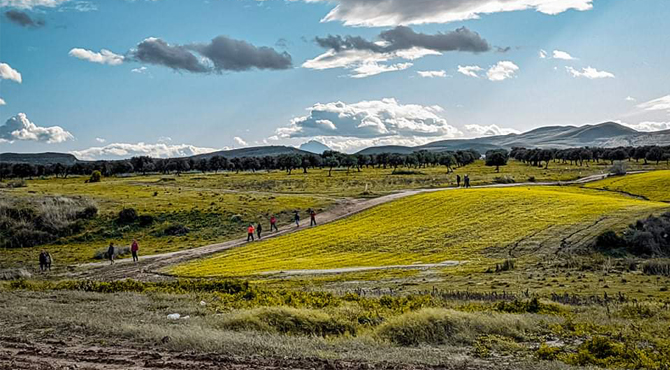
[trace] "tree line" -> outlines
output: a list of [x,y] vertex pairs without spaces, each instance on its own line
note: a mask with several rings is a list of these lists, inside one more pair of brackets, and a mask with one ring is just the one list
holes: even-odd
[[638,162],[643,159],[645,165],[651,162],[658,164],[662,161],[670,164],[670,146],[655,146],[622,147],[611,148],[593,147],[572,148],[564,149],[529,149],[518,147],[513,147],[508,156],[519,161],[536,166],[543,166],[547,169],[550,162],[559,162],[564,164],[568,163],[581,166],[585,165],[588,166],[590,162],[608,161],[613,165],[615,161],[634,160]]
[[232,172],[249,171],[253,172],[262,171],[282,170],[290,174],[297,169],[306,173],[311,169],[327,169],[331,175],[334,168],[346,168],[348,172],[352,170],[360,171],[364,168],[396,168],[403,167],[418,168],[442,165],[450,172],[456,167],[461,167],[472,163],[482,156],[476,150],[462,150],[451,152],[431,152],[423,150],[408,154],[381,153],[377,154],[347,154],[334,151],[326,151],[321,154],[285,154],[274,156],[255,156],[230,158],[216,155],[209,158],[154,158],[147,156],[139,156],[124,160],[79,162],[69,165],[60,164],[38,165],[27,163],[14,163],[4,162],[0,163],[0,180],[8,178],[25,178],[53,176],[65,178],[70,175],[89,175],[97,171],[105,177],[123,174],[145,174],[149,173],[174,174],[191,171],[211,172],[228,171]]

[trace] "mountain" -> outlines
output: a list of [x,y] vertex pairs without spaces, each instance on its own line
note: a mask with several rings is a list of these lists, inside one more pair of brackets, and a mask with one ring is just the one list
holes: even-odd
[[552,126],[542,127],[520,134],[499,135],[472,139],[455,139],[438,141],[415,147],[399,146],[382,146],[363,149],[358,153],[365,154],[392,153],[407,154],[418,150],[441,151],[453,151],[467,149],[474,149],[482,153],[488,150],[500,148],[509,149],[513,147],[540,148],[555,148],[559,149],[573,147],[582,147],[586,146],[599,147],[635,146],[652,145],[670,145],[670,130],[654,132],[640,132],[614,122],[606,122],[602,124],[578,126]]
[[261,146],[257,147],[252,147],[228,150],[225,150],[201,154],[189,157],[195,160],[204,159],[208,159],[215,156],[219,156],[228,158],[251,157],[276,156],[286,154],[298,154],[302,155],[311,154],[310,152],[289,146]]
[[305,151],[317,154],[322,154],[324,151],[328,151],[332,149],[328,147],[328,146],[318,141],[314,140],[310,140],[310,141],[304,143],[300,145],[299,149]]
[[0,162],[21,163],[29,163],[39,165],[55,164],[59,163],[65,165],[71,165],[77,162],[78,160],[73,154],[62,153],[46,152],[48,153],[0,153]]

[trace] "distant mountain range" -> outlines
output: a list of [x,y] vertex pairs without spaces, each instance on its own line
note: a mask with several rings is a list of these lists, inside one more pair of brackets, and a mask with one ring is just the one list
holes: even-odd
[[557,148],[582,147],[586,146],[599,147],[635,146],[652,145],[670,145],[670,130],[651,132],[639,132],[631,128],[612,122],[608,122],[595,125],[573,126],[549,126],[536,129],[520,134],[499,135],[472,139],[458,139],[438,141],[415,147],[401,146],[381,146],[367,148],[357,152],[363,154],[396,153],[407,154],[420,150],[437,151],[452,151],[468,149],[474,149],[482,153],[488,150],[500,148],[509,149],[513,147],[540,148]]
[[[483,153],[490,149],[519,147],[534,148],[562,148],[590,146],[595,147],[639,146],[648,145],[670,145],[670,130],[651,132],[639,132],[631,128],[612,122],[593,125],[576,126],[550,126],[538,128],[521,134],[514,134],[493,136],[471,139],[457,139],[438,141],[415,147],[403,146],[382,146],[366,148],[357,153],[364,154],[394,153],[407,154],[420,150],[437,151],[451,151],[473,149]],[[262,146],[220,151],[197,155],[190,157],[196,160],[201,159],[207,159],[217,155],[229,158],[252,156],[275,156],[285,154],[299,154],[303,155],[322,152],[331,148],[319,142],[313,140],[303,144],[298,148],[287,146]],[[0,162],[25,162],[37,164],[51,164],[55,163],[70,164],[76,163],[78,159],[73,155],[65,153],[37,153],[33,154],[3,153],[0,157]]]

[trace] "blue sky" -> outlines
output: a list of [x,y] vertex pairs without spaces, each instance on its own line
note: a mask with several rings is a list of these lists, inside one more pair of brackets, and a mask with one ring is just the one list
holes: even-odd
[[[419,144],[445,138],[463,138],[521,131],[548,125],[579,125],[614,120],[642,130],[670,129],[670,42],[667,31],[670,3],[666,0],[508,0],[506,12],[492,5],[494,0],[426,0],[419,9],[413,0],[338,0],[313,2],[274,0],[134,0],[77,1],[71,0],[0,0],[0,152],[68,151],[86,159],[126,157],[138,154],[161,156],[190,154],[216,149],[269,144],[298,145],[314,137],[339,150],[351,152],[374,144]],[[185,69],[177,57],[192,58],[199,72]],[[324,38],[335,35],[336,46]]]

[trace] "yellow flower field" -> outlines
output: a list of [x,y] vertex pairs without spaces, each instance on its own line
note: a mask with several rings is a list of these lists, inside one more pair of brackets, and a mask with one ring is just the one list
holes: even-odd
[[670,170],[664,170],[625,176],[613,177],[600,181],[584,185],[590,188],[621,192],[625,192],[630,194],[642,196],[654,201],[670,202]]
[[486,248],[507,245],[533,233],[554,226],[566,226],[592,222],[603,215],[655,211],[669,207],[665,204],[639,200],[620,195],[570,187],[526,187],[486,189],[456,190],[421,194],[379,206],[343,220],[280,237],[250,244],[216,255],[208,259],[190,262],[173,268],[170,272],[183,276],[246,276],[266,272],[294,270],[397,265],[420,263],[437,263],[448,260],[468,261],[484,257],[482,251]]

